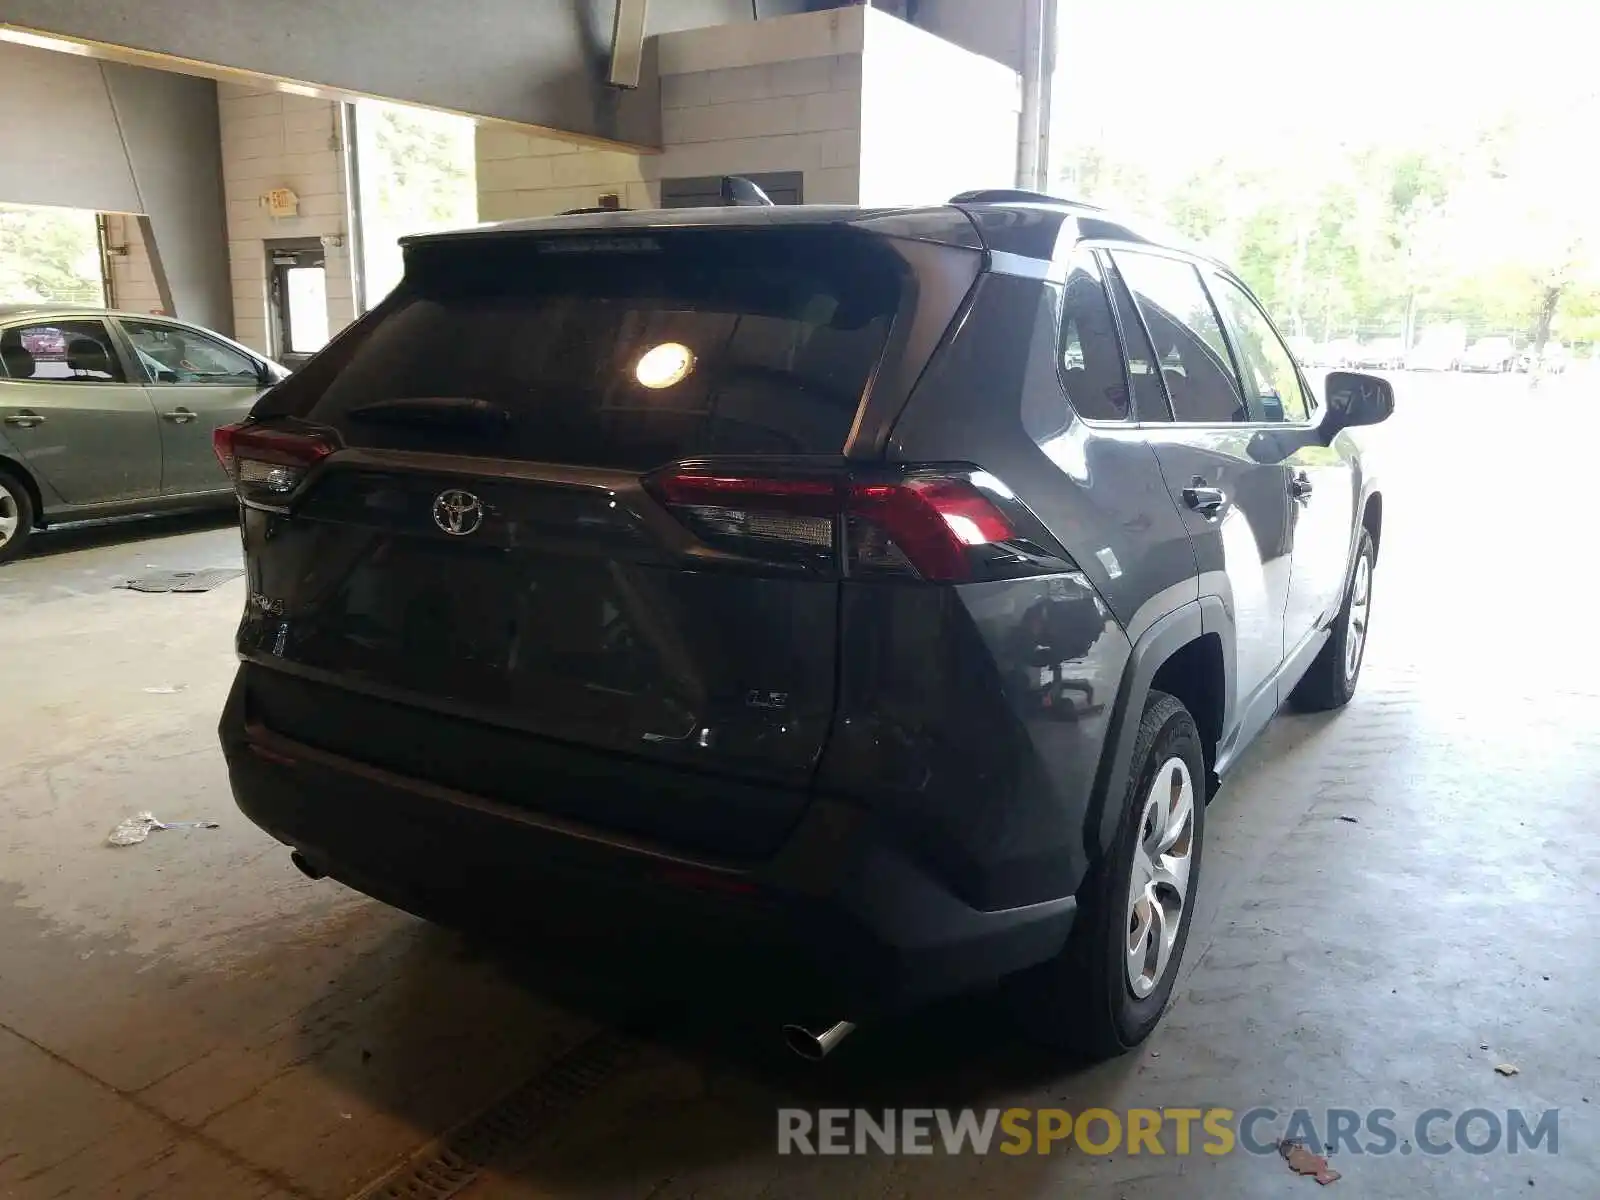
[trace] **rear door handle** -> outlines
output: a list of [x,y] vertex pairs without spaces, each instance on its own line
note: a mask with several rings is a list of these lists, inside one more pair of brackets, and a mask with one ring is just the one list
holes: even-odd
[[1182,496],[1187,506],[1207,517],[1214,517],[1226,502],[1226,494],[1219,488],[1209,486],[1197,479],[1195,483],[1183,489]]
[[4,418],[4,423],[9,426],[25,428],[32,428],[45,422],[45,417],[29,410],[24,411]]
[[1297,500],[1306,501],[1312,496],[1314,489],[1312,482],[1304,471],[1290,478],[1289,490],[1292,497]]
[[181,407],[172,411],[161,413],[164,419],[180,424],[195,420],[198,414],[185,408]]

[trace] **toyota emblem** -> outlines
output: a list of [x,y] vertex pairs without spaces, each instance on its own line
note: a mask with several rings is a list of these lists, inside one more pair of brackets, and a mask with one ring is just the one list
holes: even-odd
[[432,512],[434,523],[445,533],[452,536],[466,536],[476,532],[483,522],[484,506],[479,497],[463,490],[452,489],[439,493],[434,502]]

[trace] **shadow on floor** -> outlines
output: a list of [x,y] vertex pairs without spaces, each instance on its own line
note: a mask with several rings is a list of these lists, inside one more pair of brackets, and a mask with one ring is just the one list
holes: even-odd
[[[1114,1091],[1137,1064],[1134,1057],[1087,1069],[1017,1038],[998,995],[970,995],[862,1027],[821,1065],[797,1059],[781,1042],[780,1026],[797,1015],[768,1000],[753,1000],[752,981],[716,971],[633,961],[604,961],[562,945],[519,946],[430,928],[395,954],[382,953],[396,992],[439,993],[442,976],[487,972],[571,1018],[630,1035],[643,1062],[624,1070],[559,1125],[559,1139],[536,1137],[495,1167],[541,1188],[583,1196],[635,1181],[675,1177],[775,1158],[777,1108],[989,1108],[1021,1094],[1049,1094],[1051,1104],[1082,1108]],[[481,1019],[465,1005],[442,1019],[437,1002],[389,1007],[395,1021],[381,1029],[369,1027],[363,1056],[333,1055],[317,1059],[318,1070],[337,1091],[359,1095],[375,1107],[415,1120],[415,1099],[431,1090],[426,1065],[437,1056],[414,1053],[419,1044],[462,1037],[458,1024]],[[329,990],[348,994],[353,986],[339,980]]]
[[67,553],[140,542],[223,528],[237,523],[237,515],[233,504],[178,513],[66,524],[39,531],[31,538],[19,562],[46,559]]

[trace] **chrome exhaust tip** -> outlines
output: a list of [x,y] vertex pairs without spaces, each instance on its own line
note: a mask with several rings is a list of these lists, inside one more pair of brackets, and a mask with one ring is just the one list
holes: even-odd
[[291,862],[300,872],[313,881],[320,880],[326,877],[326,872],[316,867],[297,850],[293,850],[290,856]]
[[814,1062],[819,1062],[825,1057],[856,1028],[854,1022],[840,1021],[821,1031],[813,1031],[801,1025],[791,1024],[783,1026],[782,1033],[785,1043],[789,1049],[802,1058]]

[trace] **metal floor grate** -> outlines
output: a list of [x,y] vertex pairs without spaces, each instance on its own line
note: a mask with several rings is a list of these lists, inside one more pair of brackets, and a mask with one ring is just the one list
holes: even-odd
[[144,593],[201,593],[211,590],[221,584],[240,577],[245,573],[243,568],[210,568],[192,571],[172,570],[156,570],[124,582],[121,587]]
[[562,1117],[633,1058],[637,1046],[628,1039],[612,1033],[599,1033],[582,1042],[502,1100],[425,1148],[391,1172],[353,1194],[350,1200],[442,1200],[457,1195],[509,1150],[522,1145]]

